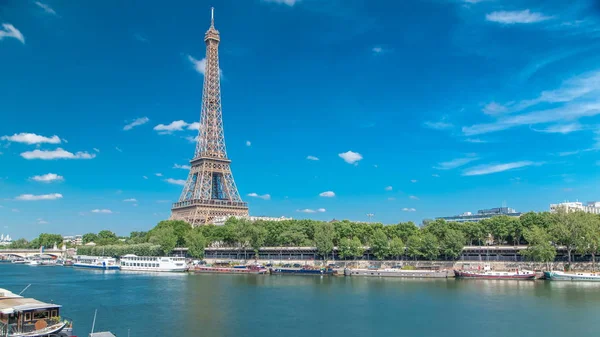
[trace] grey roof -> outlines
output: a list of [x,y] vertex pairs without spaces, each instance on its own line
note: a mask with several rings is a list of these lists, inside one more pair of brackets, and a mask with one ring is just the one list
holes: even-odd
[[110,332],[96,332],[95,333],[91,333],[90,332],[89,337],[116,337],[115,335]]

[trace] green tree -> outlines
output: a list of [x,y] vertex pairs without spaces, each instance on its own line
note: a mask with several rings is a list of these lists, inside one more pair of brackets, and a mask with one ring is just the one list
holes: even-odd
[[400,238],[403,242],[407,242],[409,237],[415,234],[419,233],[419,229],[413,222],[409,221],[410,222],[400,223],[392,227],[395,227],[395,237],[396,237]]
[[180,220],[163,220],[158,223],[149,233],[150,236],[152,236],[154,231],[163,228],[167,227],[172,228],[177,240],[176,247],[183,247],[185,244],[185,239],[188,233],[192,228],[190,224],[184,221]]
[[255,253],[256,258],[258,258],[259,250],[264,244],[266,239],[267,233],[264,227],[259,225],[255,223],[251,223],[248,229],[249,233],[248,234],[250,246],[252,247]]
[[497,244],[502,245],[513,230],[511,226],[513,223],[512,219],[509,216],[503,215],[499,216],[495,216],[487,220],[489,225],[489,230]]
[[156,245],[159,245],[161,250],[164,255],[169,255],[177,245],[178,239],[173,228],[169,226],[164,226],[160,228],[156,228],[152,230],[150,235],[149,242]]
[[188,248],[188,254],[193,257],[200,259],[204,257],[204,252],[206,245],[206,240],[201,231],[199,230],[193,230],[188,232],[185,239],[186,243],[186,247]]
[[131,231],[129,238],[127,239],[127,243],[132,244],[146,243],[148,240],[148,232],[140,231],[133,231],[132,233]]
[[17,240],[11,242],[11,243],[9,246],[10,249],[24,249],[29,247],[29,243],[26,239],[22,238]]
[[98,238],[97,234],[93,233],[87,233],[82,236],[82,240],[83,244],[86,244],[92,242],[97,243],[95,242],[99,239]]
[[395,257],[397,260],[400,256],[404,255],[405,249],[405,247],[403,241],[398,237],[392,238],[389,244],[389,255]]
[[414,259],[416,259],[422,256],[422,248],[423,244],[422,239],[422,233],[418,232],[408,237],[408,239],[406,243],[406,254]]
[[327,260],[328,255],[333,251],[334,246],[335,230],[334,225],[328,222],[324,222],[315,227],[314,237],[315,245],[319,253]]
[[453,229],[445,229],[439,243],[440,245],[440,252],[445,256],[454,259],[458,258],[461,254],[464,247],[465,242],[465,238],[463,233],[457,230]]
[[489,232],[483,222],[478,221],[476,222],[472,222],[464,223],[463,226],[462,231],[465,235],[470,246],[476,243],[481,246],[488,236]]
[[593,214],[578,212],[575,214],[577,225],[579,228],[578,232],[580,236],[576,240],[576,251],[580,254],[590,254],[592,257],[592,267],[595,271],[595,260],[600,248],[600,216]]
[[580,233],[581,229],[576,220],[576,213],[567,213],[564,209],[560,209],[555,213],[553,215],[553,221],[549,229],[552,236],[557,244],[565,246],[567,250],[569,265],[572,260],[572,253],[581,237],[584,233]]
[[350,241],[350,245],[351,257],[352,255],[355,259],[358,258],[362,258],[365,250],[361,241],[357,236]]
[[429,260],[433,260],[438,258],[440,252],[438,240],[434,234],[430,233],[424,233],[422,236],[421,250],[420,255],[424,258]]
[[373,254],[377,259],[381,260],[386,257],[389,253],[389,245],[388,238],[382,228],[375,229],[375,231],[371,240],[371,250]]
[[533,260],[539,262],[550,262],[554,261],[556,254],[556,248],[552,245],[551,240],[552,239],[549,233],[543,228],[535,225],[531,228],[526,228],[523,233],[525,238],[530,244],[526,250],[520,252],[520,254]]
[[339,257],[345,260],[346,259],[353,256],[352,247],[352,239],[346,238],[342,238],[339,243],[338,246],[338,253]]
[[63,238],[62,236],[58,234],[54,234],[42,233],[35,239],[30,242],[30,247],[36,249],[37,249],[43,246],[47,249],[52,248],[55,244],[58,246],[63,242]]
[[97,241],[95,241],[96,244],[101,245],[108,245],[117,243],[119,240],[117,236],[114,232],[107,230],[103,230],[98,233],[97,237]]

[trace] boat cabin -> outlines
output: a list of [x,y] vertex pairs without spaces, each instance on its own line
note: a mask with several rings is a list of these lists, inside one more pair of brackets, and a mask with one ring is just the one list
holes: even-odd
[[10,336],[24,334],[28,334],[28,336],[38,336],[37,332],[41,334],[53,331],[57,325],[62,325],[60,314],[61,305],[45,303],[31,298],[25,298],[4,289],[0,289],[0,335],[5,336]]

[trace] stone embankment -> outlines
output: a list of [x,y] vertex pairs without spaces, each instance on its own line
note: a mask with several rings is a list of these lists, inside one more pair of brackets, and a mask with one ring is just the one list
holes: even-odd
[[[208,263],[216,263],[233,262],[243,264],[256,262],[263,264],[273,263],[274,264],[295,264],[320,266],[330,264],[334,264],[338,267],[361,268],[367,268],[370,266],[375,266],[379,268],[385,268],[395,266],[411,266],[417,269],[423,268],[426,269],[434,268],[447,269],[483,269],[484,265],[488,265],[494,270],[511,270],[518,269],[539,271],[550,270],[564,270],[568,263],[564,262],[544,263],[529,262],[493,261],[412,261],[405,260],[401,261],[377,261],[357,260],[353,261],[349,260],[329,260],[325,262],[322,260],[258,260],[250,259],[246,260],[218,259],[204,259]],[[575,262],[570,265],[572,271],[589,271],[600,269],[597,263],[594,269],[591,262]]]

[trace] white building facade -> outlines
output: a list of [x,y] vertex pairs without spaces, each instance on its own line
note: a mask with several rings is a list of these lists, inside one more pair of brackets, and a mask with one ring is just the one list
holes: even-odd
[[213,221],[212,220],[212,224],[219,226],[224,225],[227,220],[232,217],[238,219],[246,219],[253,222],[256,221],[260,220],[265,221],[281,221],[292,220],[292,218],[290,217],[277,217],[255,216],[223,216],[221,217],[215,217]]
[[566,202],[555,204],[550,204],[550,212],[554,213],[558,211],[559,209],[563,209],[567,212],[571,212],[582,211],[586,213],[600,214],[600,201],[596,201],[592,202],[588,202],[585,206],[582,202]]
[[8,235],[0,234],[0,246],[4,246],[9,245],[12,243],[12,238]]

